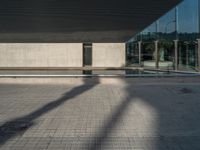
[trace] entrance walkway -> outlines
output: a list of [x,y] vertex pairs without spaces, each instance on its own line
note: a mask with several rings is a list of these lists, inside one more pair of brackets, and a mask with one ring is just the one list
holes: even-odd
[[200,83],[197,78],[195,81],[185,78],[178,82],[169,78],[167,82],[162,82],[162,79],[157,80],[150,78],[144,80],[150,82],[142,82],[142,78],[140,82],[131,82],[131,79],[119,78],[120,82],[113,82],[102,83],[100,79],[96,78],[83,79],[82,84],[61,84],[51,85],[47,84],[43,85],[39,84],[0,84],[0,149],[5,150],[9,149],[26,150],[30,149],[35,150],[45,149],[52,150],[63,150],[61,149],[73,150],[128,150],[184,150],[188,149],[193,150],[200,150],[200,130]]

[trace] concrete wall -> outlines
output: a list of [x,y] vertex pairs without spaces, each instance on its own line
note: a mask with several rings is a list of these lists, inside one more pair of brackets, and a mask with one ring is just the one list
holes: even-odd
[[[83,48],[82,43],[0,43],[0,67],[82,67],[83,63]],[[93,43],[92,60],[93,67],[121,67],[125,66],[125,43]]]
[[0,67],[82,67],[82,43],[73,43],[75,44],[69,43],[0,43]]
[[125,66],[125,43],[93,43],[93,63],[93,67],[121,67]]

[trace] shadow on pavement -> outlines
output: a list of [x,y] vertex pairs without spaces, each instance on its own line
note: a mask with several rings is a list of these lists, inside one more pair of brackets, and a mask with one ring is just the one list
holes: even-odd
[[32,126],[34,125],[34,120],[41,116],[58,107],[67,101],[82,94],[87,91],[90,90],[98,84],[99,84],[99,79],[97,78],[94,79],[92,83],[91,82],[91,81],[86,78],[83,78],[84,82],[83,85],[78,86],[67,92],[60,98],[54,101],[47,104],[25,116],[20,117],[9,121],[0,126],[0,145],[3,145],[7,141],[12,138],[18,135],[22,134],[28,129]]
[[[81,148],[87,147],[87,150],[97,150],[104,149],[108,143],[113,132],[115,132],[120,122],[124,119],[131,109],[133,109],[130,116],[130,120],[126,118],[125,123],[126,124],[134,126],[137,131],[138,129],[136,125],[141,125],[143,130],[142,136],[135,135],[136,130],[131,134],[128,126],[127,139],[132,140],[132,146],[137,149],[160,150],[168,150],[175,149],[173,150],[187,149],[196,150],[200,149],[199,140],[200,142],[200,112],[199,89],[200,85],[197,86],[184,84],[155,84],[153,83],[149,84],[134,85],[124,78],[125,86],[119,90],[124,90],[124,95],[118,99],[121,101],[115,106],[113,111],[107,117],[102,127],[90,138],[92,140],[82,143],[84,144]],[[99,84],[99,78],[95,80],[92,84],[87,84],[92,80],[85,80],[83,85],[74,88],[62,97],[41,107],[37,110],[25,116],[23,116],[7,122],[0,126],[0,146],[10,139],[18,135],[22,134],[34,124],[35,119],[55,108],[61,105],[72,98],[84,93]],[[131,116],[131,115],[140,114],[137,116]],[[129,124],[132,118],[132,124]],[[142,125],[146,123],[146,127]],[[123,143],[123,141],[119,141],[119,143]],[[141,122],[137,123],[139,119]],[[138,145],[133,145],[138,143]]]
[[[148,133],[142,137],[135,135],[129,139],[134,138],[133,143],[131,144],[137,143],[138,140],[140,144],[134,147],[137,148],[146,148],[154,150],[165,150],[174,149],[178,150],[183,149],[200,149],[200,144],[198,143],[200,139],[200,129],[199,131],[200,123],[200,112],[199,108],[200,104],[198,98],[190,94],[194,94],[193,87],[189,87],[186,85],[177,85],[175,84],[170,86],[166,85],[144,85],[136,86],[127,82],[127,86],[125,87],[126,95],[119,105],[116,107],[114,112],[108,116],[103,127],[98,130],[92,138],[92,142],[88,142],[85,146],[89,146],[88,150],[99,150],[104,149],[104,147],[109,140],[111,135],[114,131],[122,119],[126,114],[128,107],[132,102],[139,101],[147,107],[155,112],[153,117],[151,113],[147,114],[148,110],[143,114],[141,111],[141,119],[144,119],[142,115],[150,116],[154,121],[154,125],[148,129],[151,132],[152,129],[152,135],[148,135]],[[145,145],[146,141],[149,145]]]
[[130,96],[131,95],[129,95],[121,102],[120,103],[115,109],[114,113],[111,114],[106,121],[104,125],[99,132],[98,130],[97,132],[92,139],[95,141],[89,142],[93,144],[88,144],[89,146],[88,150],[99,150],[103,149],[104,145],[107,141],[109,138],[109,137],[113,131],[117,126],[123,117],[125,113],[128,106],[132,100]]

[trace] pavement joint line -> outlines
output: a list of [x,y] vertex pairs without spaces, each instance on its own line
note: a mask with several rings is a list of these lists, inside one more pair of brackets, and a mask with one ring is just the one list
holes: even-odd
[[56,77],[54,78],[59,77],[200,77],[200,74],[179,74],[171,75],[173,74],[169,75],[170,74],[166,75],[157,75],[159,74],[151,75],[153,74],[147,75],[149,74],[143,75],[105,75],[101,74],[95,75],[96,74],[92,75],[29,75],[21,74],[13,75],[9,74],[7,75],[0,75],[0,78],[27,78],[35,77],[37,78],[44,77],[48,78],[49,77]]

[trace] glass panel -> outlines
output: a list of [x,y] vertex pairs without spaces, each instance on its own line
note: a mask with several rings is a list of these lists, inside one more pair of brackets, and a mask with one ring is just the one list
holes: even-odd
[[186,41],[179,41],[178,55],[179,57],[178,56],[179,61],[178,59],[178,64],[179,70],[196,71],[197,71],[198,61],[198,57],[197,42],[195,41],[190,42]]
[[139,65],[139,47],[138,43],[128,43],[127,45],[126,60],[128,62],[126,62],[128,66],[129,66]]
[[169,12],[162,17],[160,18],[158,22],[159,22],[158,29],[159,27],[158,31],[159,37],[161,39],[165,39],[172,40],[176,39],[176,12],[175,8]]
[[199,28],[198,23],[198,0],[184,0],[178,7],[178,32],[181,33],[198,33],[198,26]]
[[179,70],[194,71],[198,68],[198,62],[200,62],[198,59],[197,39],[200,38],[199,30],[200,32],[200,0],[183,0],[182,2],[155,22],[153,23],[133,38],[132,37],[132,41],[136,42],[140,41],[143,42],[141,52],[142,50],[142,64],[146,67],[155,67],[156,63],[155,46],[154,41],[159,41],[158,46],[158,65],[160,69],[164,68],[165,69],[175,69],[175,51],[174,44],[173,40],[178,40],[178,59],[177,61]]
[[156,68],[155,67],[156,63],[155,62],[156,59],[155,46],[154,42],[142,42],[141,47],[141,55],[142,59],[141,60],[144,67]]
[[160,40],[159,43],[158,54],[159,68],[162,69],[171,69],[171,71],[174,67],[174,43],[173,41],[162,39],[164,40]]
[[185,0],[179,5],[178,10],[178,27],[179,39],[185,41],[194,41],[198,38],[199,28],[199,18],[198,12],[199,14],[198,5],[198,0]]
[[175,9],[172,10],[159,19],[159,32],[166,33],[171,33],[175,31]]
[[156,31],[158,30],[158,27],[156,23],[154,23],[152,24],[140,33],[140,39],[143,41],[152,41],[157,39],[158,38],[157,35]]

